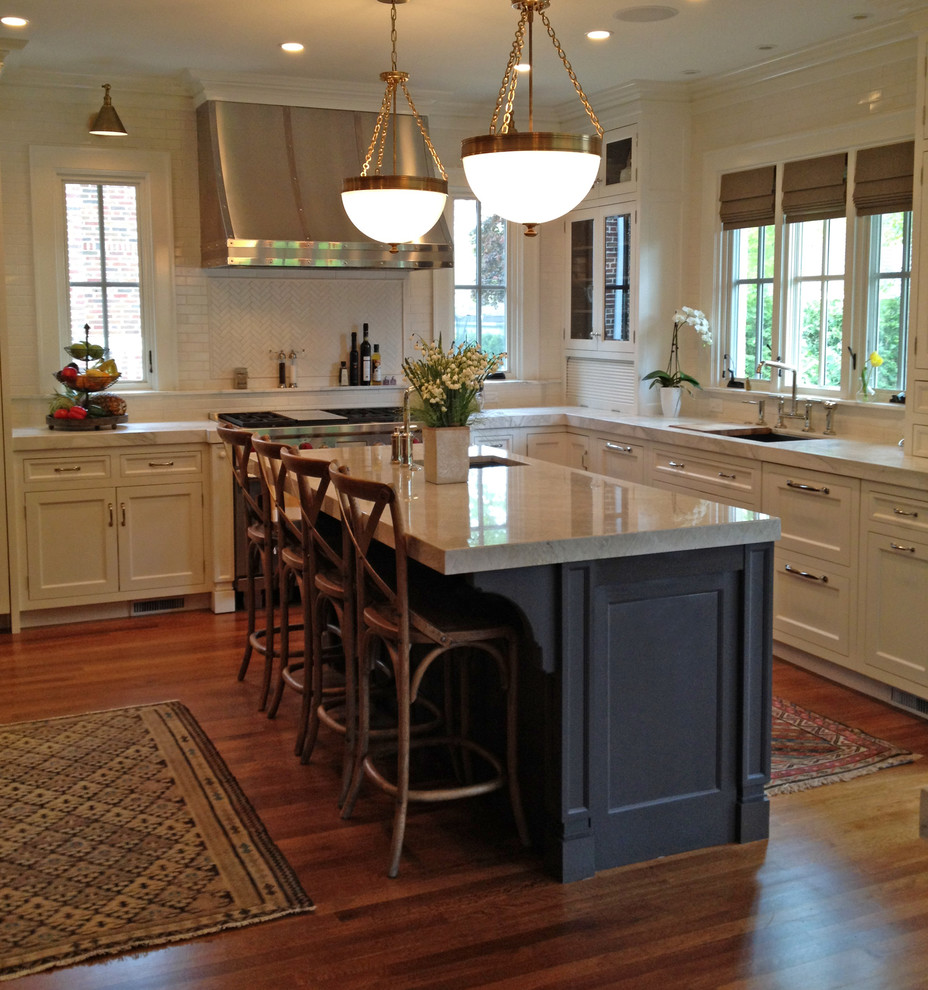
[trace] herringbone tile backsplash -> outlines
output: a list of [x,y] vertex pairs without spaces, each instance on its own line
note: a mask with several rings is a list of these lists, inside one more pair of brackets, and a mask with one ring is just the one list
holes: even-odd
[[399,279],[361,279],[239,278],[207,278],[208,324],[210,357],[209,372],[211,387],[229,388],[235,367],[248,367],[251,388],[274,387],[277,383],[277,353],[297,351],[299,386],[336,384],[339,361],[346,359],[352,330],[361,331],[362,323],[369,322],[371,341],[380,345],[384,375],[398,375],[402,358],[404,318],[403,306],[404,282]]

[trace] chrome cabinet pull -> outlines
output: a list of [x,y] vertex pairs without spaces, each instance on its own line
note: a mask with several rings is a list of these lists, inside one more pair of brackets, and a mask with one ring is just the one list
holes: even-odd
[[828,584],[828,578],[825,574],[820,576],[792,567],[789,563],[784,566],[785,572],[795,575],[795,576],[810,580],[817,581],[824,584]]
[[605,442],[605,449],[619,452],[625,454],[629,454],[633,452],[633,448],[629,446],[613,443],[615,442]]
[[125,503],[120,503],[121,522],[121,526],[124,527],[127,525],[126,507]]
[[677,462],[672,460],[668,461],[669,468],[681,469],[685,469],[685,464]]
[[894,506],[893,510],[894,514],[905,517],[918,518],[918,512],[905,510]]
[[907,546],[895,543],[891,541],[890,544],[891,549],[895,550],[908,552],[912,553],[916,553],[916,548],[912,546]]
[[108,503],[108,510],[109,520],[108,525],[111,529],[114,525],[114,507],[112,503]]
[[830,494],[830,489],[826,487],[819,488],[801,483],[797,483],[787,479],[786,485],[794,489],[806,491],[814,493]]
[[53,470],[57,473],[67,473],[71,472],[75,473],[81,471],[81,465],[75,465],[73,466],[56,466]]
[[734,480],[736,479],[736,474],[728,474],[720,471],[718,473],[718,477],[723,479]]
[[174,461],[164,461],[160,462],[154,461],[149,461],[147,465],[151,468],[160,467],[174,467]]

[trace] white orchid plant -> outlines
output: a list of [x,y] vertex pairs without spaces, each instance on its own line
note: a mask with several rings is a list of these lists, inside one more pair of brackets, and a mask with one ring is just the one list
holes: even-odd
[[502,366],[507,353],[487,354],[474,342],[451,345],[446,352],[440,335],[437,342],[428,342],[418,337],[414,346],[420,356],[415,359],[407,358],[403,360],[403,372],[418,394],[417,416],[424,425],[431,427],[465,426],[473,412],[478,408],[477,398],[484,381]]
[[675,312],[669,359],[666,369],[653,371],[643,377],[642,381],[650,381],[650,389],[656,385],[663,388],[692,386],[701,389],[700,383],[694,378],[681,370],[679,364],[679,330],[685,326],[692,326],[704,345],[711,343],[712,336],[708,320],[702,311],[686,306]]

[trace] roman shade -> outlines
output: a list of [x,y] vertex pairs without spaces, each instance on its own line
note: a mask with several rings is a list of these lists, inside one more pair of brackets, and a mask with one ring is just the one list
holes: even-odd
[[775,204],[776,165],[770,165],[721,175],[720,216],[724,230],[768,225],[774,222]]
[[790,222],[829,219],[846,216],[847,154],[843,152],[817,158],[785,163],[783,181],[782,211],[785,219]]
[[857,152],[853,198],[857,213],[864,216],[913,210],[914,140],[891,145],[864,149]]

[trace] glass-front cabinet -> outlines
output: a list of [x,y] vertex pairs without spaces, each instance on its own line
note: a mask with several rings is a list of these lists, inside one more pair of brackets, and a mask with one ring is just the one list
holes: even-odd
[[636,210],[633,203],[578,209],[568,217],[568,239],[570,279],[566,345],[568,349],[589,350],[631,351],[634,347],[635,306]]

